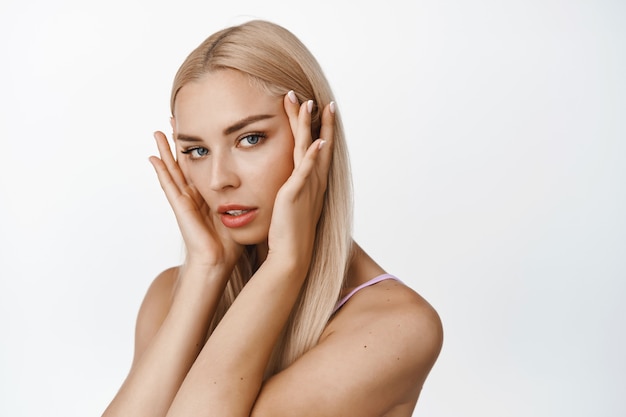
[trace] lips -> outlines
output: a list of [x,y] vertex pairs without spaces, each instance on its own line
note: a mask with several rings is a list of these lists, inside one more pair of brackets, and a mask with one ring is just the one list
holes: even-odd
[[217,207],[221,222],[228,228],[237,228],[245,226],[254,220],[258,212],[257,208],[230,204]]
[[224,213],[232,216],[238,216],[246,213],[250,211],[251,210],[229,210]]

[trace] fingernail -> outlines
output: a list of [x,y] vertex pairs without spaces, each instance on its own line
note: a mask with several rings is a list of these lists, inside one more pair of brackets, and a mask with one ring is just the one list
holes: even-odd
[[330,112],[334,114],[336,110],[336,105],[334,101],[331,101],[329,105]]
[[294,104],[298,103],[297,102],[297,98],[295,92],[292,90],[290,90],[287,94],[288,97],[290,101]]
[[321,140],[319,143],[318,148],[318,150],[321,150],[325,144],[326,142],[325,140]]
[[311,113],[313,109],[313,100],[309,100],[307,103],[307,109],[309,113]]

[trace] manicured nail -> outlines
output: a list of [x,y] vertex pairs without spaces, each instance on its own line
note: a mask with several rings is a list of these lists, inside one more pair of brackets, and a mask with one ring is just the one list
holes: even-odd
[[329,105],[329,108],[330,112],[334,114],[336,110],[336,105],[334,101],[331,101]]
[[294,104],[298,103],[297,102],[297,98],[295,92],[292,90],[290,90],[287,94],[288,97],[290,101]]
[[313,100],[309,100],[307,103],[307,109],[309,113],[311,113],[313,109]]
[[318,150],[321,150],[325,144],[326,142],[325,140],[321,140],[319,143],[318,148]]

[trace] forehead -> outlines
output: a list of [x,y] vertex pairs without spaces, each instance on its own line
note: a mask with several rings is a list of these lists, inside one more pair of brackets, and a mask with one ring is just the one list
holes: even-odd
[[239,71],[224,69],[205,74],[198,80],[185,84],[177,94],[174,111],[174,116],[178,130],[188,133],[198,133],[209,130],[221,129],[244,118],[259,114],[273,114],[277,115],[283,112],[282,103],[282,98],[271,95],[251,81],[249,77]]

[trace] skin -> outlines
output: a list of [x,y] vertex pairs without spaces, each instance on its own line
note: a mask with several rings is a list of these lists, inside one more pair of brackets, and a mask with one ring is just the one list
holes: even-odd
[[[290,97],[276,98],[251,85],[243,75],[233,70],[219,70],[183,87],[178,94],[172,121],[177,159],[172,155],[164,134],[155,134],[161,158],[150,157],[165,193],[174,211],[187,248],[185,264],[161,273],[148,290],[137,319],[135,357],[128,377],[103,415],[108,416],[347,416],[410,416],[425,380],[440,351],[443,336],[439,316],[425,300],[409,288],[395,281],[383,281],[360,291],[330,320],[317,345],[286,369],[263,382],[263,373],[272,349],[297,298],[309,265],[333,148],[333,106],[324,107],[320,140],[311,139],[309,104],[293,102]],[[204,337],[228,278],[244,246],[255,244],[259,252],[259,267],[208,340]],[[384,272],[358,245],[348,273],[347,291]],[[256,209],[255,219],[242,228],[229,228],[222,224],[218,210],[225,204],[239,204]],[[238,122],[259,114],[269,117],[242,124]]]

